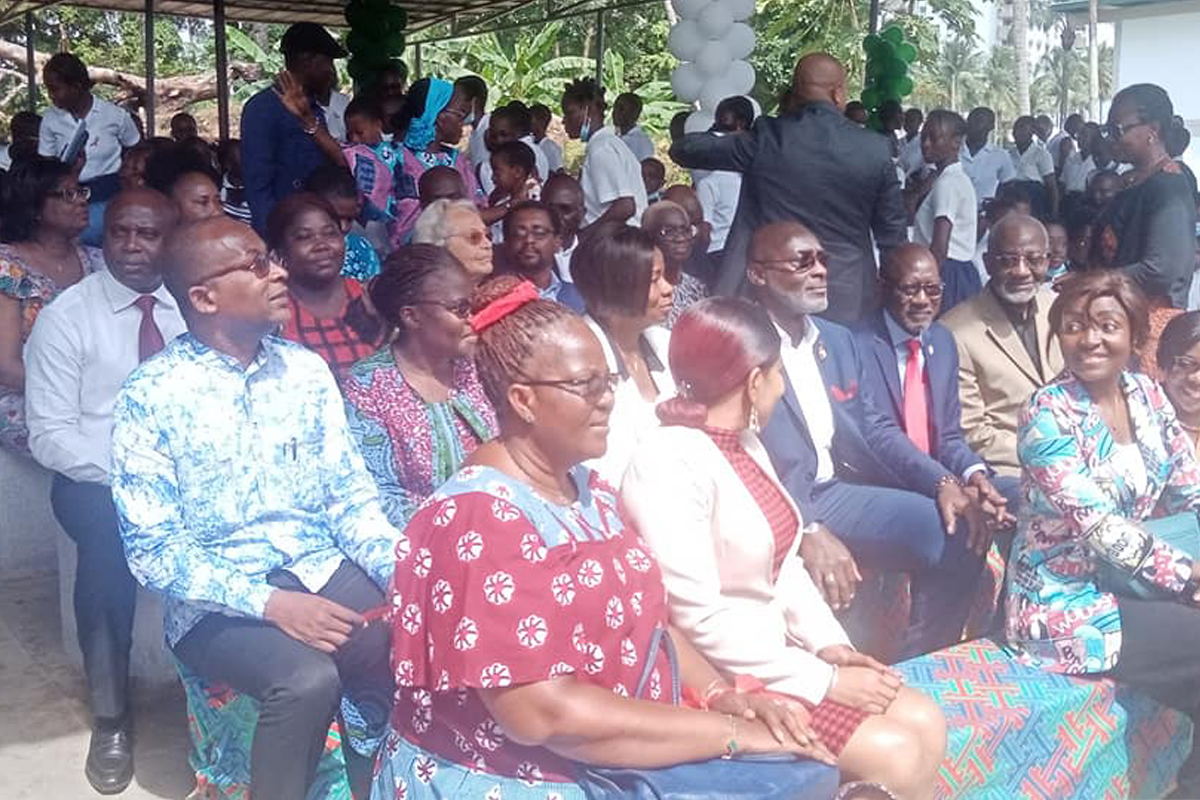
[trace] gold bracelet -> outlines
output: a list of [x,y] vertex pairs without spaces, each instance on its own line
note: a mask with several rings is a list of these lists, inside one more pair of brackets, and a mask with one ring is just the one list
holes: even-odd
[[725,751],[720,758],[726,760],[732,759],[735,756],[739,749],[737,741],[737,717],[731,714],[726,714],[730,724],[730,737],[725,746]]

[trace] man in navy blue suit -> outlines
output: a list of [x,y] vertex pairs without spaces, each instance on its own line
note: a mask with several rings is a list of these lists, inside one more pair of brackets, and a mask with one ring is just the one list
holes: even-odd
[[[951,331],[935,320],[940,312],[943,289],[935,256],[925,245],[905,243],[889,253],[880,272],[880,293],[884,306],[865,318],[854,332],[862,359],[864,378],[880,408],[921,449],[972,488],[991,510],[1006,505],[1014,509],[1019,480],[993,476],[985,462],[966,443],[961,424],[957,348]],[[1000,514],[1001,522],[1012,523],[1011,514]]]
[[935,650],[958,641],[980,578],[987,539],[981,509],[956,474],[917,448],[905,433],[877,407],[853,335],[848,329],[815,316],[828,306],[826,256],[820,242],[808,229],[796,222],[779,222],[758,229],[751,243],[746,276],[757,298],[771,316],[783,338],[782,358],[786,381],[784,400],[761,433],[778,475],[801,510],[806,525],[800,552],[814,580],[835,610],[849,605],[860,579],[856,562],[876,570],[909,572],[913,582],[912,616],[901,646],[901,659]]

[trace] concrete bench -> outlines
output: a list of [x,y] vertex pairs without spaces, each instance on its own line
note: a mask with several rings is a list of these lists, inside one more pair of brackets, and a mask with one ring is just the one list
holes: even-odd
[[947,754],[939,775],[937,797],[958,800],[994,800],[1020,798],[1035,800],[1116,800],[1120,798],[1161,798],[1173,787],[1176,773],[1190,750],[1193,726],[1187,717],[1139,693],[1105,679],[1078,678],[1049,673],[1021,665],[996,643],[982,638],[898,664],[908,685],[933,697],[945,712],[948,730]]

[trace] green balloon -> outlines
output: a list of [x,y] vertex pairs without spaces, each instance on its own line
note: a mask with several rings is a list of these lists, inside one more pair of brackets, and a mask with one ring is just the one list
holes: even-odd
[[887,75],[898,79],[907,75],[908,68],[908,64],[902,60],[894,57],[888,63]]
[[390,5],[389,0],[362,0],[368,7],[380,12],[385,11]]
[[402,31],[391,31],[385,40],[383,50],[390,56],[397,56],[401,54],[405,47],[405,37]]
[[353,0],[346,8],[344,14],[346,20],[351,29],[365,29],[367,23],[371,16],[371,11],[362,0]]
[[900,79],[897,84],[897,92],[900,97],[905,97],[911,94],[914,89],[914,84],[912,78],[907,76]]
[[385,15],[387,28],[390,33],[397,33],[401,32],[406,28],[407,22],[407,12],[402,8],[394,6],[389,6],[386,11]]
[[904,40],[904,33],[902,29],[896,26],[890,26],[881,33],[881,38],[893,45],[900,45]]
[[878,89],[872,88],[864,91],[861,96],[861,101],[867,109],[874,109],[878,107],[881,101],[882,94]]
[[370,67],[365,58],[359,55],[353,55],[347,63],[347,70],[350,76],[357,82],[362,83],[366,81],[373,71]]
[[875,52],[882,40],[877,34],[871,34],[865,37],[864,37],[862,45],[864,52],[870,55]]
[[915,59],[917,55],[917,50],[911,43],[905,42],[897,47],[896,51],[899,58],[905,62],[911,64]]
[[375,38],[367,29],[360,28],[352,28],[346,38],[346,49],[353,54],[365,53],[377,46]]

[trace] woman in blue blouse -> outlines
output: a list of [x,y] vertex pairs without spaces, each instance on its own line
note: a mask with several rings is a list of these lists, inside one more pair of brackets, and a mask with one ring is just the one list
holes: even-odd
[[[1131,356],[1148,336],[1148,301],[1130,278],[1120,272],[1087,272],[1065,280],[1050,311],[1051,327],[1060,340],[1066,368],[1059,378],[1034,394],[1022,416],[1018,437],[1024,504],[1008,568],[1007,636],[1024,661],[1061,673],[1106,673],[1121,682],[1139,687],[1194,718],[1200,706],[1200,565],[1188,552],[1155,535],[1144,524],[1152,517],[1195,513],[1200,506],[1200,466],[1187,435],[1162,389],[1151,378],[1129,369]],[[1200,758],[1194,752],[1180,772],[1178,797],[1200,797]],[[1112,580],[1132,581],[1160,599],[1146,600],[1112,591]]]

